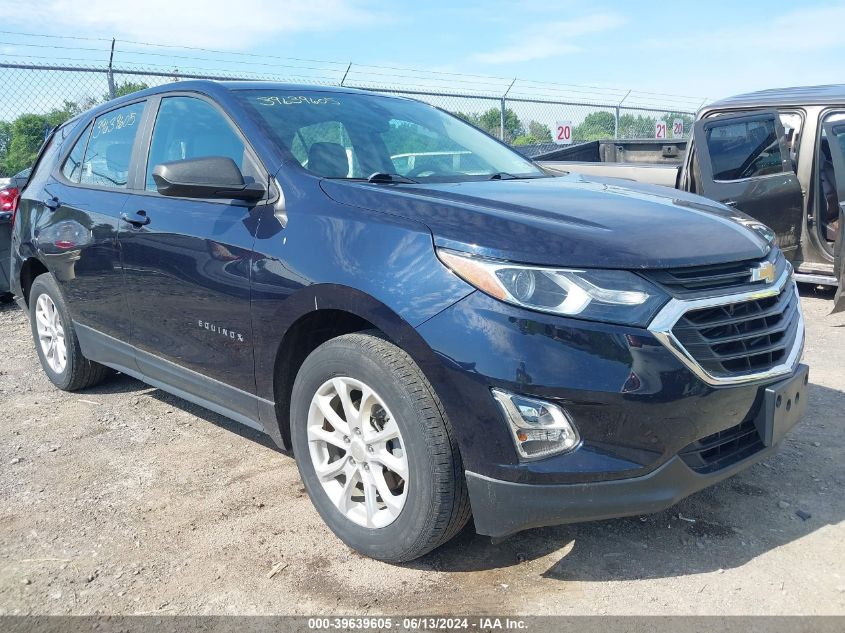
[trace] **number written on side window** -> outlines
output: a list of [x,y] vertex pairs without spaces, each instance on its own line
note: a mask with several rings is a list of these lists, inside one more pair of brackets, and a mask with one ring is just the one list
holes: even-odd
[[140,119],[144,106],[143,102],[126,106],[106,113],[95,119],[85,152],[79,179],[80,184],[104,187],[123,188],[127,187],[131,155]]

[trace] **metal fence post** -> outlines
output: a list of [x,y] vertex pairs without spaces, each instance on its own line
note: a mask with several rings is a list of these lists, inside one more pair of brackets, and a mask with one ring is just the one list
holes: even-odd
[[614,139],[619,139],[619,126],[620,112],[620,108],[618,105],[615,108],[614,123]]
[[111,47],[109,60],[107,74],[108,90],[109,98],[114,99],[116,95],[114,80],[113,69],[113,60],[115,43],[115,39],[113,38],[111,43]]
[[508,94],[518,78],[514,78],[510,84],[507,89],[503,94],[501,99],[500,120],[500,139],[504,141],[505,139],[505,132],[506,110],[507,108],[506,103],[506,99]]

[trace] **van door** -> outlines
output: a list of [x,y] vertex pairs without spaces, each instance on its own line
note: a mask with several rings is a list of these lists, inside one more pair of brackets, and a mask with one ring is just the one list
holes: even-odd
[[803,213],[803,193],[786,146],[784,130],[777,112],[772,110],[745,114],[716,116],[700,120],[694,125],[694,140],[700,171],[699,193],[742,211],[770,227],[776,233],[776,241],[788,257],[800,244]]
[[845,121],[826,122],[823,127],[830,146],[834,169],[839,207],[838,231],[834,249],[835,259],[834,272],[838,279],[839,285],[835,296],[833,314],[845,310],[845,259],[843,251],[845,247]]

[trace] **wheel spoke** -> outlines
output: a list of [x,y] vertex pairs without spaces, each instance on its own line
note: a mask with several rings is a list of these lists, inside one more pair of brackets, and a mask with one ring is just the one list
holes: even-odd
[[310,440],[313,441],[324,442],[345,450],[349,447],[345,441],[344,443],[343,434],[337,431],[331,432],[319,427],[313,426],[314,425],[308,427],[308,435]]
[[383,443],[393,439],[399,438],[399,431],[398,426],[392,418],[387,420],[382,430],[373,433],[366,439],[370,443]]
[[404,500],[404,495],[394,495],[390,490],[384,478],[383,472],[377,470],[373,470],[372,475],[374,482],[381,497],[384,502],[390,510],[392,514],[398,514],[402,507]]
[[315,396],[317,406],[324,417],[335,430],[345,435],[350,435],[350,430],[349,425],[335,411],[331,406],[332,395],[323,396],[319,394]]
[[346,476],[346,480],[341,489],[337,505],[340,510],[346,515],[353,506],[354,508],[354,503],[351,498],[353,492],[360,478],[357,467],[347,463],[343,470]]
[[50,321],[44,311],[40,310],[36,310],[36,317],[37,323],[41,328],[48,329],[50,325]]
[[315,471],[318,477],[323,481],[328,481],[336,479],[339,475],[343,473],[348,463],[348,455],[345,455],[332,462],[327,463],[320,466],[315,465]]
[[399,476],[404,480],[407,480],[408,472],[406,459],[397,457],[385,449],[381,450],[376,452],[372,459]]
[[371,527],[374,526],[374,517],[378,511],[377,498],[378,491],[376,485],[371,480],[369,476],[368,481],[364,481],[363,485],[365,505],[367,517],[367,525]]
[[350,428],[358,422],[358,413],[351,401],[349,385],[343,378],[336,378],[332,380],[332,384],[341,402],[344,416]]

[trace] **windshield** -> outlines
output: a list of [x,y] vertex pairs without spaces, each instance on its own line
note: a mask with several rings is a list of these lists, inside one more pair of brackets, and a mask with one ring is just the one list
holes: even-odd
[[476,180],[494,177],[532,178],[546,175],[527,159],[461,120],[426,104],[410,100],[375,95],[335,92],[260,90],[239,91],[240,100],[263,122],[273,138],[304,168],[317,176],[345,179],[366,179],[375,174],[393,174],[420,182]]

